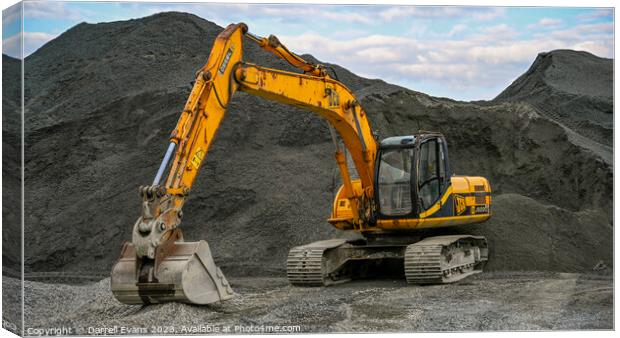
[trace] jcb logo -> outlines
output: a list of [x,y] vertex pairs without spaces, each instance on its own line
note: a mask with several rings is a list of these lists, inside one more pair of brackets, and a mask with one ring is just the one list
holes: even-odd
[[454,199],[455,211],[456,215],[460,215],[461,214],[466,210],[466,206],[465,199],[463,196],[458,195],[454,195]]
[[203,159],[204,159],[205,153],[202,149],[198,149],[198,150],[193,157],[191,161],[191,163],[196,170],[198,170]]
[[331,107],[338,106],[339,104],[339,95],[337,91],[335,89],[331,88],[326,88],[325,90],[325,94],[328,98],[330,108]]

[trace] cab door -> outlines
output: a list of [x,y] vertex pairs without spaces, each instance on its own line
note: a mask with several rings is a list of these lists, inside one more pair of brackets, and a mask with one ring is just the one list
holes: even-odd
[[412,145],[407,147],[395,147],[381,150],[378,164],[376,181],[378,188],[376,192],[380,218],[402,218],[413,214],[415,210],[412,200],[412,192],[411,177],[414,149]]
[[446,192],[450,182],[447,154],[447,146],[445,142],[442,138],[436,137],[423,140],[418,149],[417,164],[417,176],[415,180],[420,216],[431,216],[426,213],[440,202],[442,197]]

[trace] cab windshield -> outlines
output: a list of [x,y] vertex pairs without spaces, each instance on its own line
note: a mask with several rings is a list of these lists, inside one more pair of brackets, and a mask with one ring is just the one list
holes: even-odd
[[382,151],[378,174],[378,193],[381,213],[389,216],[404,215],[412,212],[411,189],[410,181],[411,171],[411,163],[413,155],[413,148],[398,148],[396,149],[389,149]]

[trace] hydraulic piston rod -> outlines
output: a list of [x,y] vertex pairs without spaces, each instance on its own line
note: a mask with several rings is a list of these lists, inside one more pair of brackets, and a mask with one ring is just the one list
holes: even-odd
[[175,141],[170,143],[163,159],[161,164],[155,177],[152,185],[157,185],[160,183],[161,179],[170,159],[176,145]]

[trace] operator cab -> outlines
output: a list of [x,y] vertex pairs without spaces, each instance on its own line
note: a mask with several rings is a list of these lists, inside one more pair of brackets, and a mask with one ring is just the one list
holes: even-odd
[[380,144],[378,158],[376,165],[375,176],[377,215],[379,219],[410,218],[419,218],[420,213],[427,211],[443,196],[450,184],[447,144],[443,135],[435,132],[421,132],[414,135],[391,137],[384,139]]

